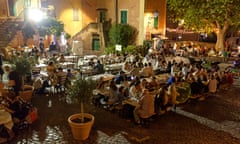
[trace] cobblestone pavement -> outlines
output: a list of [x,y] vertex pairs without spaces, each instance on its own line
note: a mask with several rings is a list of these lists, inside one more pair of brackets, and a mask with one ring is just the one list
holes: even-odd
[[[149,128],[140,127],[134,124],[131,119],[125,119],[120,117],[117,113],[113,113],[100,108],[89,106],[86,107],[86,111],[94,115],[95,117],[95,122],[89,138],[85,141],[75,141],[72,136],[70,128],[67,122],[67,118],[72,114],[79,112],[79,105],[70,105],[60,101],[58,96],[48,97],[40,95],[36,95],[33,99],[33,104],[39,109],[39,119],[29,127],[18,132],[13,141],[9,142],[11,144],[89,144],[136,144],[140,143],[145,144],[240,144],[240,103],[238,91],[239,85],[236,84],[227,91],[220,91],[217,95],[208,97],[205,101],[191,101],[186,104],[178,106],[176,112],[172,111],[164,115],[158,116],[151,122]],[[48,101],[52,100],[52,106],[48,108]]]

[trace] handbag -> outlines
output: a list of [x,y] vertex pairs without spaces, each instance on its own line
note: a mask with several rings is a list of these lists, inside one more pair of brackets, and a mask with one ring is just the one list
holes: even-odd
[[37,120],[38,118],[38,112],[36,107],[33,107],[30,111],[28,115],[25,117],[27,118],[25,118],[28,123],[31,124]]

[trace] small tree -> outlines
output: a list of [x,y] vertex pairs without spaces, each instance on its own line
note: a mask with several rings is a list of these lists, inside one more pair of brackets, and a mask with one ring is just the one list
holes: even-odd
[[109,42],[109,46],[115,46],[116,44],[120,44],[124,48],[129,45],[134,45],[136,40],[137,32],[136,28],[133,27],[133,26],[126,24],[115,24],[110,28],[109,35],[110,40]]
[[90,100],[92,97],[93,91],[96,87],[96,81],[95,81],[91,79],[86,79],[81,77],[77,79],[76,79],[68,90],[67,93],[68,98],[70,98],[72,102],[79,103],[80,103],[80,112],[81,116],[80,119],[83,124],[84,121],[84,116],[83,118],[84,108],[84,103],[90,102]]
[[15,69],[20,76],[22,81],[22,87],[24,84],[24,82],[26,75],[31,73],[32,67],[34,63],[34,59],[32,57],[28,57],[25,53],[25,55],[17,56],[12,57],[10,60],[10,61],[15,67]]
[[59,36],[62,34],[60,33],[64,31],[64,24],[60,21],[56,21],[58,20],[51,18],[47,18],[49,19],[45,19],[41,21],[38,25],[38,28],[40,35],[46,35],[53,34],[57,36]]

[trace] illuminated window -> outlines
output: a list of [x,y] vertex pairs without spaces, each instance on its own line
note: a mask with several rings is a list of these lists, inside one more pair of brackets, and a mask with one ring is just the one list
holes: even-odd
[[73,21],[79,21],[79,9],[77,8],[73,8]]

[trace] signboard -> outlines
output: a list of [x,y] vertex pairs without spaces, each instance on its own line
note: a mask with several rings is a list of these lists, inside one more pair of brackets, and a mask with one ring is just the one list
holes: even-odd
[[116,45],[115,48],[116,51],[122,51],[122,46],[120,45]]
[[79,56],[83,55],[83,42],[81,41],[73,41],[72,46],[72,51],[74,55],[81,55]]

